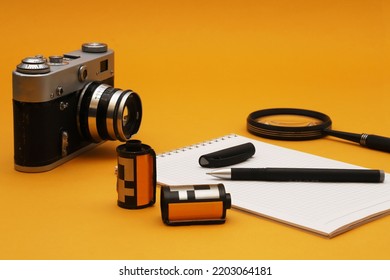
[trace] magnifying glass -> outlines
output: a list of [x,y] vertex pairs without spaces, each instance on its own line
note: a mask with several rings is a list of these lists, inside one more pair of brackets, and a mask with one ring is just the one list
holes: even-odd
[[247,117],[247,130],[254,135],[266,138],[280,140],[307,140],[318,139],[327,136],[332,136],[351,141],[372,149],[390,152],[390,138],[365,133],[360,134],[331,130],[332,122],[329,116],[320,112],[305,109],[285,108],[275,108],[273,109],[266,109],[253,112]]

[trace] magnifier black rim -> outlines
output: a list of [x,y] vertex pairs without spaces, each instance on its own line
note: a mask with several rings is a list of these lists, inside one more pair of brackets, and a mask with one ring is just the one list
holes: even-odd
[[[332,122],[329,116],[320,112],[305,109],[287,108],[273,108],[271,109],[266,109],[260,110],[250,113],[247,119],[247,130],[254,135],[266,138],[280,140],[308,140],[317,139],[326,136],[323,130],[331,128]],[[306,116],[318,119],[322,121],[322,124],[303,127],[286,127],[269,125],[257,122],[257,119],[261,117],[275,115],[286,115],[284,114],[293,115]]]

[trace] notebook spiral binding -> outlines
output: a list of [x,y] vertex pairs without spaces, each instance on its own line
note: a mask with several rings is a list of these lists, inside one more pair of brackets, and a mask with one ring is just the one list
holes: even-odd
[[157,158],[161,158],[169,156],[175,154],[181,153],[186,151],[195,149],[212,144],[216,142],[224,141],[225,140],[231,138],[237,137],[239,135],[231,133],[224,136],[205,141],[188,146],[184,146],[184,147],[169,151],[161,153],[156,156]]

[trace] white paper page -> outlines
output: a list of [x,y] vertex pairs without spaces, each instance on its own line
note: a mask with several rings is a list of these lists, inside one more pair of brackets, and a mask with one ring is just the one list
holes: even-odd
[[208,184],[223,183],[227,191],[231,194],[233,207],[282,221],[302,227],[329,234],[343,226],[377,213],[390,209],[390,181],[386,180],[382,183],[333,183],[311,182],[271,182],[249,181],[233,181],[219,179],[205,174],[214,169],[204,168],[199,165],[198,160],[201,155],[245,143],[250,142],[254,144],[256,149],[255,155],[246,161],[233,167],[278,167],[321,168],[362,168],[353,165],[269,144],[234,134],[221,138],[157,156],[157,180],[160,184],[175,185]]

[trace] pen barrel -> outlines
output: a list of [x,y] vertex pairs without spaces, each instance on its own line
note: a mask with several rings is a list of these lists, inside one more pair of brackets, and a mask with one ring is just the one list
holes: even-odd
[[288,181],[311,182],[365,182],[376,183],[383,182],[384,178],[384,173],[380,170],[354,169],[328,169],[306,168],[231,168],[231,179],[236,180],[270,181]]

